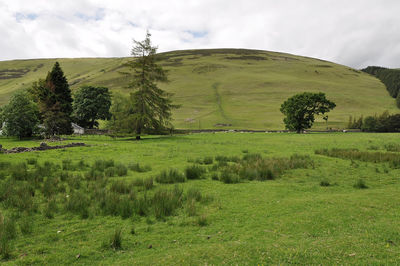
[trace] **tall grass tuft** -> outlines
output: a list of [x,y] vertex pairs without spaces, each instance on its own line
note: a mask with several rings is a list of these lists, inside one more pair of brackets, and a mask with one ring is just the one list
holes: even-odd
[[186,177],[186,178],[191,180],[196,179],[201,179],[206,171],[204,168],[198,165],[193,165],[186,167],[185,171]]
[[137,172],[147,172],[152,170],[151,166],[147,165],[145,165],[143,166],[138,163],[130,163],[128,166],[129,170]]
[[186,177],[180,172],[176,169],[170,169],[168,170],[163,170],[160,174],[156,176],[155,180],[159,183],[165,184],[169,184],[185,182],[186,181]]
[[164,217],[172,215],[176,209],[182,206],[182,198],[183,190],[177,186],[175,186],[174,189],[168,190],[170,189],[160,189],[155,192],[152,201],[155,217],[158,219],[163,219]]

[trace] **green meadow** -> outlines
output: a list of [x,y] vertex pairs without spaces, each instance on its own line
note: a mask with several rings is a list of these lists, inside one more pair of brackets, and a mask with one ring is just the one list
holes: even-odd
[[[329,113],[328,125],[319,117],[314,125],[314,129],[345,128],[350,115],[356,117],[379,114],[386,110],[392,113],[398,112],[394,101],[386,90],[384,85],[375,77],[349,67],[317,59],[275,52],[239,49],[213,49],[209,50],[188,50],[163,53],[159,54],[159,62],[169,73],[169,84],[159,84],[162,89],[174,94],[172,101],[182,107],[173,111],[173,125],[178,129],[245,129],[278,130],[284,129],[283,116],[279,110],[281,104],[289,97],[305,91],[326,93],[327,98],[335,102],[337,107]],[[128,95],[131,91],[128,87],[130,75],[124,74],[129,70],[122,66],[130,58],[85,58],[71,59],[52,59],[18,60],[0,62],[0,104],[6,104],[14,91],[29,87],[40,78],[45,78],[55,61],[59,61],[73,91],[83,85],[93,85],[106,86],[113,92]]]
[[[110,264],[124,265],[203,264],[307,264],[358,264],[397,264],[400,250],[399,218],[400,208],[400,147],[397,134],[334,133],[293,134],[289,133],[213,133],[166,136],[147,136],[141,141],[125,138],[112,138],[105,136],[70,136],[65,140],[48,144],[59,145],[75,142],[84,142],[88,146],[53,150],[0,155],[0,207],[1,213],[0,232],[7,237],[6,241],[1,240],[2,263],[6,265],[81,264],[85,265]],[[0,138],[3,148],[39,146],[41,140],[20,141],[12,138]]]

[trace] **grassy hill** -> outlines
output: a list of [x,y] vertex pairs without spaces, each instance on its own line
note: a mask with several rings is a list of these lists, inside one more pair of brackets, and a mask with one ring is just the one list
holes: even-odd
[[[160,62],[169,72],[170,83],[159,85],[167,91],[174,93],[173,101],[183,106],[174,112],[174,124],[176,128],[194,129],[217,128],[256,129],[283,129],[282,116],[279,109],[283,101],[294,94],[305,91],[317,92],[322,91],[337,104],[337,108],[329,114],[329,127],[344,127],[350,116],[371,115],[385,111],[396,112],[395,100],[390,97],[382,83],[373,76],[348,67],[316,59],[280,53],[254,50],[232,49],[215,49],[211,50],[190,50],[169,52],[159,54]],[[40,78],[44,78],[56,60],[59,61],[73,90],[85,84],[108,86],[111,90],[127,94],[131,91],[127,87],[130,78],[119,73],[126,70],[120,66],[130,58],[81,58],[77,59],[47,59],[4,61],[0,63],[0,104],[6,104],[13,91],[27,87]],[[314,128],[325,128],[324,120],[318,119]]]

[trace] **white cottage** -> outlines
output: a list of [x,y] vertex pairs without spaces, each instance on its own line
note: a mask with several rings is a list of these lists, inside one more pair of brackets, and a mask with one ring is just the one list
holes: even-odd
[[80,134],[80,135],[84,134],[84,130],[85,132],[84,128],[74,123],[71,123],[73,130],[74,134]]

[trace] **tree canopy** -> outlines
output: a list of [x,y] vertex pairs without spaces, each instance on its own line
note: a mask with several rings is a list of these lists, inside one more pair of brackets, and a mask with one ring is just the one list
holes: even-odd
[[98,127],[98,122],[95,120],[102,119],[107,120],[111,118],[110,108],[111,104],[111,94],[107,87],[101,87],[85,86],[80,88],[74,95],[73,112],[73,117],[77,124],[83,127],[91,128]]
[[20,138],[27,137],[31,137],[37,128],[39,112],[37,106],[29,97],[26,92],[22,91],[23,92],[18,92],[13,95],[8,105],[6,105],[2,111],[2,124],[4,121],[3,133],[10,136],[17,136]]
[[326,98],[324,93],[315,93],[306,92],[299,94],[295,95],[287,99],[281,106],[280,111],[285,115],[284,122],[287,129],[295,131],[298,133],[300,133],[305,129],[311,128],[315,119],[315,115],[324,114],[335,108],[336,104],[330,101]]
[[51,72],[49,72],[45,80],[40,80],[34,84],[30,91],[34,100],[38,103],[40,114],[40,118],[45,128],[46,135],[51,136],[58,134],[72,134],[73,130],[71,124],[72,120],[71,116],[72,112],[72,98],[70,89],[66,78],[58,62],[56,62]]
[[132,49],[131,54],[134,58],[126,65],[133,70],[131,86],[135,91],[131,93],[132,107],[132,114],[131,118],[132,127],[138,136],[138,140],[143,131],[150,130],[161,130],[171,126],[170,122],[172,114],[170,110],[179,106],[173,105],[171,99],[171,95],[158,87],[156,82],[168,82],[167,73],[156,62],[156,55],[157,47],[153,46],[150,39],[151,35],[148,31],[145,40],[141,41],[134,41],[134,45]]

